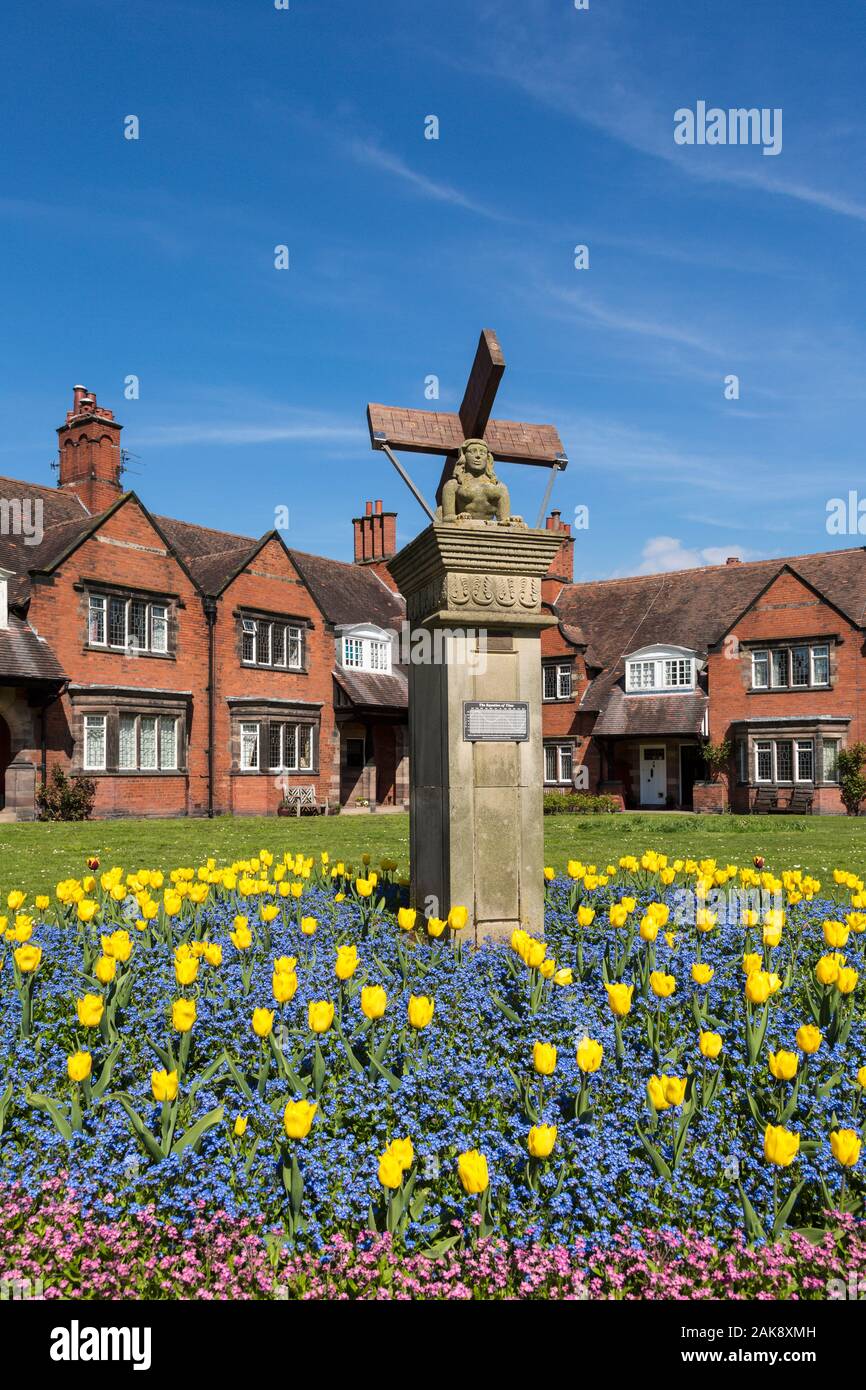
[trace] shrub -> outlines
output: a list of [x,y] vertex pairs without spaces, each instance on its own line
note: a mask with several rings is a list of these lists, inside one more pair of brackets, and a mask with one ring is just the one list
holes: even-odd
[[545,814],[559,814],[563,813],[590,814],[612,813],[618,810],[618,802],[610,796],[578,792],[554,792],[545,792],[543,799],[543,809]]
[[36,795],[39,819],[47,821],[82,821],[90,818],[96,794],[96,785],[94,779],[78,776],[68,779],[60,767],[55,765],[49,783],[43,783]]
[[725,740],[717,744],[710,742],[705,743],[702,749],[702,754],[709,779],[712,783],[718,781],[719,777],[728,770],[732,752],[731,741]]
[[841,797],[849,815],[859,815],[861,802],[866,796],[866,778],[863,771],[863,765],[866,760],[866,744],[859,742],[840,750],[838,756],[838,771]]

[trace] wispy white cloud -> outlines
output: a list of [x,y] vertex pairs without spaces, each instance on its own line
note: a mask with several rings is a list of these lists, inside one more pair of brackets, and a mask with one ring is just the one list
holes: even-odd
[[428,199],[453,205],[494,221],[503,222],[513,220],[501,211],[470,197],[452,185],[438,181],[412,168],[399,156],[385,149],[375,141],[368,139],[355,139],[349,143],[349,152],[358,163],[369,165],[394,176],[410,186],[419,195]]
[[136,444],[166,447],[206,444],[230,446],[245,445],[264,445],[283,442],[304,443],[322,443],[370,446],[367,434],[361,427],[304,422],[273,423],[264,425],[245,422],[218,424],[211,421],[189,421],[173,424],[152,426],[135,433]]

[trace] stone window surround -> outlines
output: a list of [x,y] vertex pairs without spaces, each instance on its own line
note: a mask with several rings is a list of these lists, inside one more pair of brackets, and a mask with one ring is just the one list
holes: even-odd
[[[269,699],[265,697],[228,697],[230,716],[230,729],[231,777],[311,778],[320,775],[320,747],[322,702]],[[310,768],[294,770],[278,770],[263,766],[269,746],[268,726],[272,723],[304,723],[312,726],[313,764]],[[259,767],[246,769],[240,766],[241,724],[259,724]]]
[[[807,693],[817,691],[831,691],[836,687],[835,654],[837,648],[843,644],[844,639],[839,633],[822,633],[794,637],[776,638],[751,638],[739,641],[739,649],[746,659],[748,683],[744,692],[750,696]],[[810,683],[803,685],[775,685],[757,686],[753,685],[753,656],[755,652],[764,651],[770,652],[780,649],[790,650],[796,647],[807,647],[810,651]],[[828,648],[829,681],[825,683],[811,683],[812,660],[811,648],[825,644]],[[772,677],[770,668],[768,675],[771,683]]]
[[[770,787],[792,788],[803,787],[838,787],[838,781],[825,781],[823,770],[823,741],[838,740],[841,748],[846,745],[848,728],[852,716],[816,716],[811,719],[791,716],[734,722],[730,728],[734,743],[734,758],[736,785],[749,788]],[[792,778],[777,781],[775,775],[775,749],[773,753],[773,776],[769,779],[757,779],[756,745],[759,741],[775,744],[782,741],[790,742],[792,746]],[[813,745],[813,779],[801,779],[796,776],[797,741],[811,741]],[[746,757],[747,779],[741,780],[738,743],[746,742]]]
[[[245,669],[265,671],[297,676],[309,674],[308,638],[315,625],[311,618],[253,607],[242,606],[233,610],[232,617],[236,626],[237,655],[240,666]],[[301,660],[299,666],[275,665],[271,662],[261,663],[245,659],[243,655],[243,619],[283,624],[301,629]]]
[[[73,585],[74,590],[82,595],[82,608],[84,627],[83,653],[91,652],[165,661],[176,661],[177,638],[179,627],[177,611],[186,607],[182,597],[176,593],[139,586],[132,586],[96,578],[90,579],[84,578]],[[90,598],[91,594],[108,599],[115,597],[125,600],[140,599],[147,603],[163,604],[167,609],[167,650],[163,652],[137,648],[112,646],[107,643],[90,643]]]
[[[188,730],[188,715],[193,693],[128,687],[81,686],[71,685],[68,690],[72,704],[71,723],[74,745],[70,774],[96,778],[166,778],[187,776]],[[119,736],[119,719],[122,714],[155,717],[173,717],[176,722],[176,767],[171,769],[123,769],[117,767]],[[106,717],[106,767],[102,769],[84,768],[84,715],[98,715]]]

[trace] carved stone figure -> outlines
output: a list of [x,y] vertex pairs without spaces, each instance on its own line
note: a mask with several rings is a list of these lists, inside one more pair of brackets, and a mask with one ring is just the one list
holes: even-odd
[[506,486],[495,476],[493,455],[482,439],[466,439],[459,449],[453,475],[442,486],[442,504],[436,518],[446,522],[493,522],[503,525],[526,526],[521,517],[511,515],[509,492]]

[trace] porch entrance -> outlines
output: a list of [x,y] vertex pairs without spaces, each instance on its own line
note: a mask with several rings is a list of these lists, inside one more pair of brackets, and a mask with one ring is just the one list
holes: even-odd
[[5,808],[5,783],[6,771],[11,759],[11,736],[9,727],[5,720],[0,715],[0,810]]
[[666,748],[663,744],[640,745],[640,805],[647,807],[657,807],[666,805],[667,790]]
[[703,778],[705,771],[703,756],[699,745],[693,744],[683,744],[680,748],[680,777],[681,789],[680,796],[682,808],[693,809],[693,789],[695,781]]

